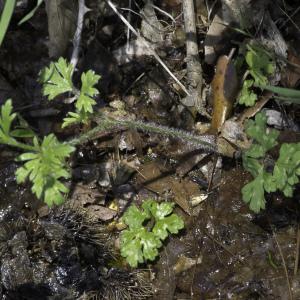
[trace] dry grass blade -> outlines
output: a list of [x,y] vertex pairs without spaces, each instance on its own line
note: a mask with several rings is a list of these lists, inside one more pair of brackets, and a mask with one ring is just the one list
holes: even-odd
[[297,274],[299,262],[299,252],[300,248],[299,250],[300,244],[300,229],[298,224],[297,235],[296,250],[295,257],[294,272],[294,276],[298,275]]
[[293,300],[293,297],[290,282],[287,268],[286,264],[281,247],[280,246],[278,240],[274,231],[275,230],[272,230],[273,234],[273,237],[277,246],[282,262],[284,270],[287,283],[289,294],[289,299],[292,300]]

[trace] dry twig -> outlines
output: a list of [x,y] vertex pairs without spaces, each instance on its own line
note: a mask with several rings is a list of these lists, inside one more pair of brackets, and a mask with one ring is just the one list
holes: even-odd
[[289,294],[289,296],[290,300],[293,300],[293,297],[290,282],[287,268],[285,260],[283,254],[282,250],[279,244],[275,233],[273,229],[272,231],[273,233],[273,237],[275,241],[281,258],[284,270],[287,283]]
[[294,272],[294,276],[298,275],[297,274],[299,262],[299,252],[300,248],[299,250],[300,244],[300,229],[298,224],[297,234],[297,238],[296,249],[295,257]]

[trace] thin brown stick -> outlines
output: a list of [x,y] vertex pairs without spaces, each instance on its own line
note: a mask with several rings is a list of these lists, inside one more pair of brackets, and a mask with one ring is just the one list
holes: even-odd
[[218,160],[218,155],[213,155],[213,164],[209,180],[208,184],[207,193],[210,193],[211,191],[212,184],[215,172],[216,167]]
[[275,233],[273,229],[272,231],[274,240],[275,240],[277,246],[282,262],[284,270],[287,283],[289,294],[289,299],[292,300],[293,300],[293,297],[290,282],[287,268],[286,264],[281,247],[280,246]]
[[274,94],[271,92],[265,92],[255,104],[255,105],[245,110],[242,115],[238,118],[238,122],[242,124],[245,120],[252,117],[263,108],[266,103],[271,99]]

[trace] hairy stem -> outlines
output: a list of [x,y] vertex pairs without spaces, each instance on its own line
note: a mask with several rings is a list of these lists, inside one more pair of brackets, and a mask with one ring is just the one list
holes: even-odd
[[100,132],[117,126],[120,127],[130,128],[140,130],[144,132],[154,133],[179,139],[187,142],[201,149],[206,150],[210,152],[217,152],[217,148],[215,138],[213,135],[209,135],[199,136],[183,130],[165,126],[159,125],[153,123],[145,122],[137,120],[120,120],[109,118],[104,116],[96,117],[96,120],[99,125],[94,128],[86,133],[78,137],[71,140],[70,142],[73,146],[84,143],[92,139],[97,138]]

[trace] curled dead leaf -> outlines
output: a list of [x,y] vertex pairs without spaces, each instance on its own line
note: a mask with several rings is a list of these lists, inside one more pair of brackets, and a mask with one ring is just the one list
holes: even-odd
[[230,116],[238,91],[239,85],[237,76],[235,68],[229,56],[221,56],[218,61],[216,68],[216,72],[214,78],[212,82],[213,102],[213,112],[212,116],[210,132],[217,134],[221,129],[226,119]]

